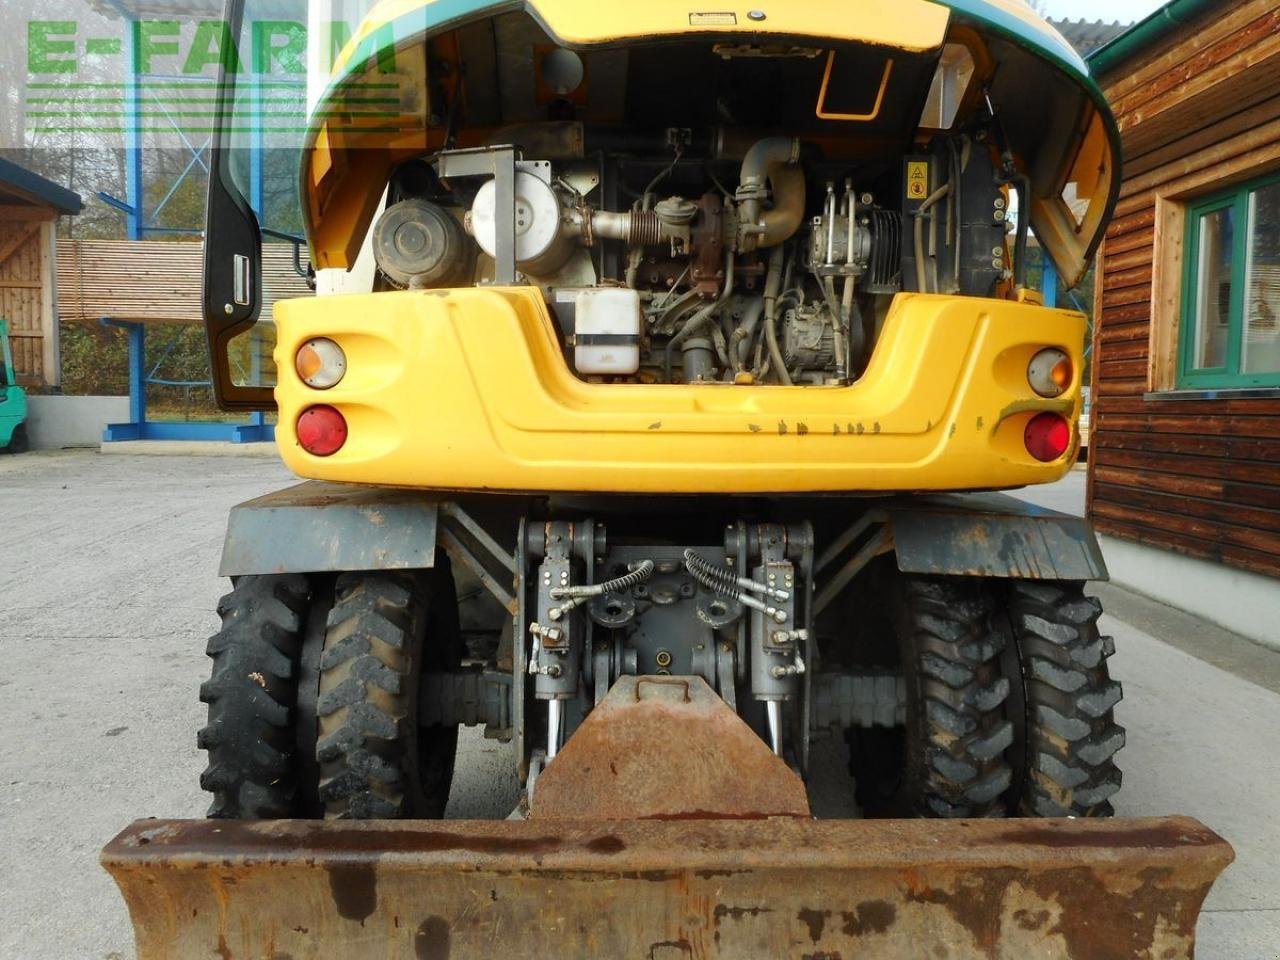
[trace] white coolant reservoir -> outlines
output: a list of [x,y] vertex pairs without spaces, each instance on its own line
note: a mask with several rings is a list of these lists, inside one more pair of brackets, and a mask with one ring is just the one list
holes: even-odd
[[582,289],[575,298],[574,340],[575,344],[574,363],[577,372],[584,375],[628,375],[637,373],[640,365],[640,340],[642,321],[639,293],[633,289],[614,287]]

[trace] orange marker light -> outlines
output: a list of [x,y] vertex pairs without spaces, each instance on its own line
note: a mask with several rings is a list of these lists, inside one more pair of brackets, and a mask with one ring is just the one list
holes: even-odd
[[1065,391],[1070,385],[1073,375],[1073,369],[1069,358],[1065,357],[1054,365],[1051,370],[1050,375],[1053,381],[1060,389]]
[[329,389],[341,381],[346,371],[346,356],[337,343],[327,338],[315,338],[303,344],[299,349],[295,357],[295,369],[304,383],[316,389]]
[[1040,396],[1047,398],[1056,398],[1065,392],[1072,384],[1074,377],[1074,369],[1070,358],[1064,351],[1054,348],[1039,350],[1033,357],[1028,366],[1027,376],[1029,385]]

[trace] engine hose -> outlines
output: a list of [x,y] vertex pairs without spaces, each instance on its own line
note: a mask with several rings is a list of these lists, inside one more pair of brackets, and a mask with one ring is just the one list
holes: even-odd
[[672,360],[674,351],[677,347],[701,328],[728,299],[732,291],[734,279],[734,253],[731,249],[726,255],[724,286],[718,299],[695,313],[679,332],[668,341],[664,354],[664,378],[667,383],[672,382]]
[[764,320],[765,341],[771,364],[777,371],[780,382],[785,385],[792,386],[792,380],[784,362],[778,342],[776,325],[778,309],[778,288],[787,289],[791,274],[791,262],[786,262],[785,276],[778,277],[785,260],[784,248],[776,245],[771,253],[764,296],[765,313]]
[[[752,372],[757,378],[763,380],[774,367],[772,356],[767,347],[766,324],[761,324],[761,328],[756,337],[754,345],[755,355],[755,365]],[[774,314],[785,314],[784,305],[790,304],[796,306],[802,305],[795,291],[789,291],[778,298]]]
[[794,385],[782,355],[778,340],[775,318],[766,318],[764,328],[766,344],[771,364],[776,370],[779,379],[782,384],[789,386]]
[[914,251],[916,262],[917,283],[918,291],[924,293],[931,292],[928,287],[923,238],[923,217],[938,202],[949,195],[953,185],[949,183],[942,186],[927,198],[914,213]]
[[772,587],[746,577],[739,576],[729,569],[713,564],[703,558],[690,547],[684,553],[686,569],[695,580],[709,590],[761,610],[770,610],[765,605],[747,592],[764,594],[774,599],[785,601],[791,597],[789,591]]
[[764,299],[755,299],[750,302],[739,325],[732,335],[730,353],[737,369],[741,371],[745,370],[748,358],[758,324],[764,311]]
[[[862,314],[857,301],[850,295],[847,314],[848,324],[848,342],[847,347],[850,360],[849,373],[851,377],[854,369],[864,360],[866,346],[866,334]],[[846,283],[851,285],[853,279],[849,278]]]
[[689,290],[677,297],[672,302],[670,293],[659,303],[653,305],[650,309],[658,312],[650,318],[651,325],[659,329],[663,328],[665,324],[678,318],[697,298],[697,288]]
[[[634,289],[640,265],[644,255],[643,247],[637,245],[631,247],[628,257],[628,265],[625,277],[625,286]],[[643,216],[649,212],[653,196],[647,187],[639,205],[632,210],[632,222],[638,216]],[[655,185],[661,178],[662,173],[654,180]]]
[[642,210],[633,212],[629,222],[626,242],[633,246],[650,246],[657,245],[661,240],[661,232],[662,224],[657,213],[651,210]]
[[814,277],[818,282],[828,308],[832,315],[833,345],[836,366],[835,373],[837,380],[844,381],[847,377],[847,353],[846,318],[834,293],[834,279],[830,277],[820,277],[815,270]]

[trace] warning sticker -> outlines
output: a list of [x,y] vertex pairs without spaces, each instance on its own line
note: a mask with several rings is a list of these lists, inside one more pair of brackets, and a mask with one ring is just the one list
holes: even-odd
[[690,12],[689,17],[689,26],[733,26],[737,24],[736,12]]
[[929,161],[907,161],[907,173],[906,196],[908,200],[924,201],[928,196],[929,168]]

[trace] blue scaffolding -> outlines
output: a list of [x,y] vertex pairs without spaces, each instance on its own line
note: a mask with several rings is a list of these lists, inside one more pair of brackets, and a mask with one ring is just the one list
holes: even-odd
[[[163,75],[143,72],[138,49],[138,13],[126,7],[127,0],[105,0],[126,22],[123,50],[127,73],[123,87],[124,115],[125,199],[99,192],[98,198],[126,215],[128,238],[137,242],[161,235],[190,235],[203,233],[198,227],[165,227],[155,223],[181,188],[198,169],[207,175],[213,135],[199,142],[188,137],[170,108],[153,93],[156,84],[168,89],[181,87],[207,91],[211,101],[217,93],[217,81],[203,77]],[[247,423],[170,421],[154,421],[147,418],[147,386],[154,385],[194,388],[211,385],[211,381],[169,381],[157,376],[165,356],[147,369],[145,323],[103,317],[103,325],[124,329],[128,336],[129,422],[107,425],[103,436],[104,442],[144,440],[220,441],[238,443],[274,441],[274,428],[260,411],[253,413]],[[149,111],[164,115],[190,157],[161,200],[148,211],[144,161],[144,117]],[[264,195],[263,137],[259,129],[249,144],[251,203],[261,219]],[[255,369],[260,359],[256,348],[253,353]]]

